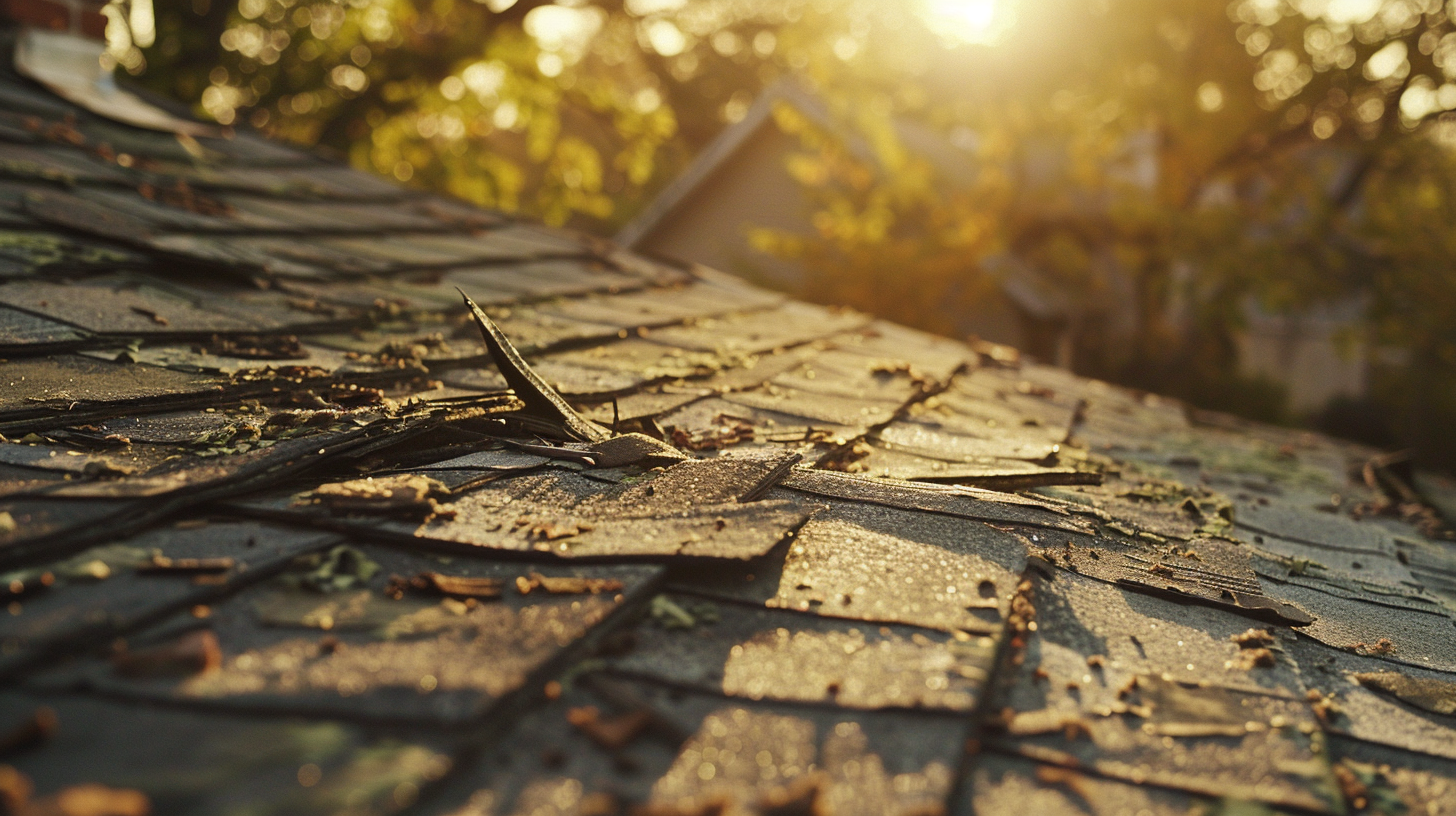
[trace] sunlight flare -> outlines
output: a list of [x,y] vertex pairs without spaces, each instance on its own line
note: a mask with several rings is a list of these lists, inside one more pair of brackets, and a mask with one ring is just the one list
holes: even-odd
[[1010,0],[921,0],[920,14],[932,31],[952,44],[990,44],[996,42],[1009,28],[1014,20]]

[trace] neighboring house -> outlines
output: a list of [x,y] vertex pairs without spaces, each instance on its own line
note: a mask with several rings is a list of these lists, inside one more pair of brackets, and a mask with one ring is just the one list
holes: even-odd
[[690,166],[614,237],[622,246],[653,255],[682,259],[782,285],[796,283],[801,274],[796,263],[768,255],[749,245],[748,229],[764,227],[800,234],[810,233],[809,203],[801,184],[789,175],[784,159],[800,147],[796,136],[784,133],[773,120],[774,105],[783,100],[811,114],[823,114],[822,103],[791,85],[779,85],[753,102],[743,119],[727,128],[696,157]]
[[[788,157],[803,149],[797,136],[782,131],[774,117],[775,106],[786,103],[824,129],[843,132],[820,99],[793,82],[779,82],[760,95],[743,119],[725,129],[648,207],[614,236],[618,243],[646,254],[695,262],[782,287],[793,288],[804,276],[799,263],[766,253],[751,244],[750,231],[765,228],[792,234],[811,235],[812,201],[808,192],[787,170]],[[1024,349],[1048,359],[1059,359],[1044,352],[1061,346],[1062,327],[1071,323],[1064,299],[1037,280],[1035,270],[1010,257],[991,265],[1008,275],[1008,284],[994,301],[964,318],[963,332]],[[916,121],[897,122],[897,135],[909,150],[930,162],[939,176],[954,183],[968,183],[975,173],[974,137],[966,132],[952,139]],[[877,162],[870,147],[857,134],[843,134],[848,149],[872,163]],[[977,259],[967,258],[968,270],[975,267]]]
[[[804,275],[798,262],[769,254],[752,245],[750,231],[766,228],[791,234],[809,235],[814,204],[808,191],[787,170],[789,156],[804,149],[796,135],[783,132],[774,116],[775,106],[788,104],[818,126],[841,135],[848,149],[872,164],[879,163],[868,144],[833,118],[822,100],[793,81],[773,84],[756,100],[742,120],[726,128],[653,202],[614,236],[620,244],[651,255],[692,261],[781,287],[793,288]],[[956,316],[960,332],[1020,348],[1042,359],[1071,367],[1078,329],[1096,321],[1115,332],[1129,333],[1136,323],[1129,305],[1127,277],[1109,256],[1097,261],[1103,297],[1072,296],[1027,259],[1008,253],[986,258],[966,257],[967,272],[987,272],[999,282],[993,294],[973,310]],[[896,122],[897,136],[908,151],[929,162],[939,178],[951,185],[967,186],[977,173],[976,138],[969,130],[948,135],[912,119]],[[1064,157],[1051,145],[1032,145],[1018,171],[1023,184],[1052,188],[1064,172]],[[1133,139],[1113,172],[1126,182],[1149,187],[1156,179],[1156,162],[1147,150],[1149,139]],[[1097,207],[1097,202],[1075,201],[1072,207]]]
[[1252,302],[1245,308],[1245,329],[1238,338],[1241,370],[1246,374],[1282,384],[1286,390],[1288,410],[1297,415],[1315,415],[1336,399],[1358,399],[1368,392],[1370,373],[1369,350],[1359,329],[1365,306],[1363,299],[1352,299],[1338,303],[1308,308],[1296,313],[1273,313]]
[[[697,262],[781,287],[793,288],[804,276],[798,262],[769,254],[752,245],[749,235],[757,227],[809,236],[814,203],[808,191],[789,174],[788,157],[803,148],[796,136],[782,131],[773,114],[776,105],[789,104],[820,127],[842,134],[848,149],[873,163],[876,157],[864,140],[835,121],[821,99],[794,82],[780,82],[764,92],[742,120],[728,127],[637,217],[616,234],[618,243],[648,254]],[[993,295],[971,311],[957,315],[961,332],[1009,345],[1066,368],[1074,365],[1078,333],[1091,330],[1109,338],[1129,337],[1138,329],[1131,278],[1109,254],[1095,260],[1096,292],[1071,292],[1028,259],[1012,252],[967,261],[967,267],[992,275],[999,284]],[[1296,314],[1271,314],[1252,304],[1246,309],[1246,327],[1238,339],[1241,372],[1273,381],[1285,388],[1288,408],[1297,415],[1317,414],[1333,398],[1359,398],[1367,392],[1366,347],[1350,338],[1360,319],[1360,302],[1353,301]],[[952,184],[970,182],[976,170],[974,133],[948,136],[918,122],[904,119],[897,123],[898,136],[909,150],[930,162],[940,177]],[[1131,137],[1108,170],[1109,176],[1137,188],[1151,190],[1158,180],[1157,135],[1148,130]],[[1065,190],[1065,155],[1054,144],[1028,145],[1017,172],[1020,183],[1034,189]],[[1071,209],[1095,215],[1103,205],[1099,200],[1070,199]],[[1217,185],[1210,201],[1220,192],[1237,195],[1230,186]],[[1179,302],[1169,302],[1170,315],[1182,308]]]
[[[1382,353],[1372,348],[1364,328],[1368,296],[1357,294],[1294,309],[1272,310],[1251,297],[1243,308],[1244,326],[1238,340],[1241,373],[1281,384],[1285,389],[1288,411],[1296,416],[1316,416],[1336,401],[1362,399],[1368,395],[1374,358]],[[1364,158],[1340,144],[1318,143],[1295,149],[1284,158],[1306,178],[1318,181],[1324,195],[1353,221],[1358,221],[1364,202],[1359,186]],[[1328,245],[1347,263],[1366,274],[1373,274],[1369,247],[1353,235],[1336,234]],[[1226,203],[1238,197],[1255,201],[1268,194],[1268,181],[1258,180],[1239,189],[1230,183],[1212,185],[1207,198]],[[1279,214],[1293,224],[1310,217],[1306,202],[1297,199]]]

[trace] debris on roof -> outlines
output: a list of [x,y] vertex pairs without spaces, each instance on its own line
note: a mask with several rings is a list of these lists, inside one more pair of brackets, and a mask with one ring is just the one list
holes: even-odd
[[243,132],[177,134],[117,124],[0,69],[0,677],[0,799],[12,812],[590,814],[1305,812],[1447,813],[1456,793],[1456,550],[1438,507],[1453,506],[1446,480],[1401,477],[1377,451],[1307,433],[1247,423],[1075,376],[996,346],[936,339],[856,313],[795,302],[712,270],[639,258],[602,242],[406,189]]

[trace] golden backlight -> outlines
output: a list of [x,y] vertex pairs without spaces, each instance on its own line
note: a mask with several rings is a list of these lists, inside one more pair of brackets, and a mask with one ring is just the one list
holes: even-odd
[[933,31],[950,43],[987,44],[995,43],[1006,31],[1015,19],[1011,9],[1014,0],[920,0],[922,17]]

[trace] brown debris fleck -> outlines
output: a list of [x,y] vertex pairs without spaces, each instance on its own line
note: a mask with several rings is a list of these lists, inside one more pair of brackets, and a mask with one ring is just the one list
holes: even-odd
[[1261,668],[1273,668],[1276,664],[1276,657],[1272,650],[1260,647],[1245,647],[1240,653],[1237,661],[1233,661],[1238,668],[1244,670],[1249,670],[1256,667]]
[[651,712],[645,709],[638,709],[612,717],[603,717],[594,705],[569,709],[566,716],[569,722],[598,745],[610,751],[620,750],[630,744],[651,724],[653,717]]
[[1351,769],[1342,763],[1335,763],[1332,767],[1333,773],[1344,797],[1354,810],[1362,810],[1368,805],[1368,789]]
[[591,525],[578,523],[565,523],[559,524],[552,522],[541,522],[530,526],[527,532],[528,539],[538,541],[555,541],[560,539],[573,537],[593,529]]
[[186,558],[174,559],[157,553],[152,556],[150,561],[138,567],[136,572],[144,574],[184,574],[188,575],[225,572],[236,567],[235,559],[228,557],[204,558]]
[[670,442],[679,448],[690,451],[718,450],[747,441],[753,441],[756,432],[751,424],[726,415],[719,415],[716,419],[713,427],[697,431],[691,431],[679,428],[673,428],[670,433]]
[[112,657],[113,666],[117,673],[127,677],[146,678],[186,677],[216,669],[222,664],[222,653],[216,636],[212,631],[204,629],[190,632],[173,641],[133,652],[124,648]]
[[1311,709],[1316,716],[1323,724],[1328,725],[1341,715],[1341,709],[1335,701],[1333,694],[1324,694],[1315,689],[1309,689],[1306,694],[1306,699],[1311,705]]
[[824,771],[814,771],[794,778],[785,785],[772,788],[761,795],[757,810],[767,816],[817,816],[825,811],[820,802],[821,795],[831,782],[828,776]]
[[74,786],[62,790],[52,796],[38,800],[19,812],[27,816],[147,816],[153,812],[149,797],[137,790],[113,788],[94,783]]
[[873,449],[865,440],[857,440],[850,444],[839,448],[827,454],[817,463],[817,467],[827,470],[849,473],[856,473],[868,471],[868,466],[862,461],[871,455]]
[[1389,655],[1395,653],[1396,647],[1392,641],[1388,638],[1381,638],[1374,644],[1368,644],[1362,641],[1354,643],[1350,648],[1358,654],[1379,655]]
[[40,706],[28,718],[0,736],[0,755],[31,748],[48,741],[58,728],[59,722],[56,712],[48,706]]
[[202,215],[217,216],[231,215],[234,211],[231,204],[196,193],[185,180],[178,180],[175,185],[158,187],[148,183],[139,184],[138,191],[145,198]]
[[23,578],[12,579],[5,587],[6,593],[10,598],[17,598],[38,590],[46,589],[54,585],[55,579],[53,572],[49,571]]
[[1266,648],[1273,645],[1277,642],[1273,635],[1266,629],[1250,628],[1244,632],[1230,637],[1231,641],[1239,645],[1241,649],[1253,649]]
[[440,506],[434,498],[449,495],[448,489],[437,480],[417,475],[399,475],[355,480],[321,486],[311,494],[312,501],[325,505],[335,515],[351,514],[393,516],[423,521],[453,515],[452,511]]
[[386,595],[396,600],[401,599],[408,590],[451,596],[475,598],[499,598],[503,592],[505,584],[502,579],[483,577],[454,576],[433,572],[423,572],[409,579],[396,575],[391,577],[384,591]]
[[27,776],[9,765],[0,765],[0,813],[8,814],[23,814],[27,808],[30,796],[33,792],[33,784]]
[[154,323],[161,326],[166,326],[170,324],[170,321],[153,310],[133,305],[130,308],[133,312],[149,319]]
[[539,588],[549,594],[600,594],[604,592],[619,592],[626,586],[623,582],[617,579],[582,578],[576,577],[548,577],[534,572],[526,576],[517,577],[515,582],[517,590],[524,596]]
[[215,334],[206,344],[194,344],[193,348],[195,352],[240,359],[288,360],[308,359],[309,354],[295,335],[224,336]]

